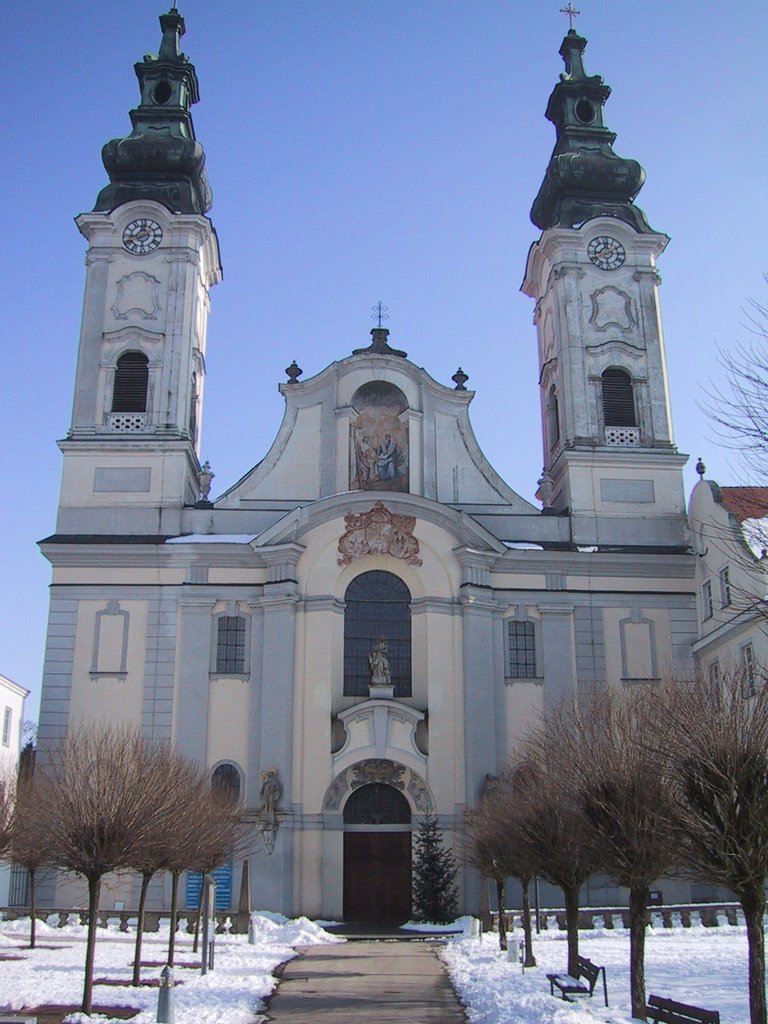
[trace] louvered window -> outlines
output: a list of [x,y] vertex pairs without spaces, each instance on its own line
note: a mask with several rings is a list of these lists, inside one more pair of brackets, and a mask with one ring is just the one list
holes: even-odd
[[395,697],[411,697],[411,616],[410,607],[411,595],[406,585],[395,575],[384,571],[374,570],[360,575],[351,582],[345,594],[344,663],[344,694],[350,696],[368,696],[371,679],[369,656],[378,639],[383,636],[387,642],[387,654]]
[[148,387],[148,359],[142,352],[131,351],[125,353],[118,359],[115,373],[113,393],[112,412],[146,412]]
[[218,620],[216,659],[216,672],[223,674],[244,674],[246,670],[246,619],[241,616],[232,616],[222,615]]
[[602,390],[604,423],[606,427],[619,426],[637,426],[633,389],[631,378],[626,371],[614,368],[609,368],[602,374]]

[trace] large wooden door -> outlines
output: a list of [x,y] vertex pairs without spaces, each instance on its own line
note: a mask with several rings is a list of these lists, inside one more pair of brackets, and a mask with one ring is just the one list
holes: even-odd
[[367,831],[351,831],[344,834],[344,917],[345,921],[390,924],[401,924],[411,917],[411,832]]

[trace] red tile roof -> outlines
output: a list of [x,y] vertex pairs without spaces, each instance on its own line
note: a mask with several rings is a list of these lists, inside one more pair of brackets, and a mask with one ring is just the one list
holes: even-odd
[[749,519],[759,519],[768,517],[768,487],[748,486],[733,486],[720,488],[723,505],[741,521]]

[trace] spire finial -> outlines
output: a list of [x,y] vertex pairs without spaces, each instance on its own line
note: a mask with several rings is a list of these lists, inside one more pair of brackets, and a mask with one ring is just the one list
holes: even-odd
[[700,478],[703,479],[706,472],[706,467],[701,457],[700,456],[696,464],[695,469]]
[[560,13],[566,14],[569,18],[569,30],[573,32],[573,21],[574,17],[579,15],[583,12],[574,8],[573,3],[569,1],[569,2],[565,7],[560,9]]
[[380,300],[378,303],[371,307],[372,311],[372,318],[376,320],[379,328],[382,328],[382,321],[389,318],[388,312],[388,307],[384,305]]

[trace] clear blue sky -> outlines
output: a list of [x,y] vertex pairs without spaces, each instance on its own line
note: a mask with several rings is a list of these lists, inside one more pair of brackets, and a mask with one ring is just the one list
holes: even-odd
[[[557,51],[568,24],[555,0],[180,0],[188,29],[182,45],[198,69],[202,98],[194,113],[197,135],[206,148],[225,277],[212,295],[202,447],[216,474],[212,493],[219,494],[264,456],[283,416],[277,385],[294,357],[309,376],[368,341],[371,306],[380,299],[389,307],[391,342],[445,384],[461,363],[477,393],[470,412],[480,444],[509,485],[532,500],[541,463],[535,334],[530,300],[519,293],[527,251],[538,235],[528,216],[555,138],[543,110],[563,65]],[[84,244],[72,217],[91,208],[106,178],[99,156],[104,141],[129,131],[128,111],[139,99],[132,63],[159,46],[160,0],[56,1],[35,5],[1,2],[3,119],[2,434],[5,441],[0,635],[0,671],[33,691],[26,713],[37,716],[50,572],[35,543],[54,531],[60,472],[57,440],[68,430],[82,297]],[[717,350],[746,337],[743,308],[750,297],[765,301],[768,139],[764,78],[766,6],[754,0],[729,5],[711,0],[583,0],[577,26],[589,40],[585,63],[614,89],[606,110],[618,154],[640,160],[648,176],[638,201],[654,227],[672,236],[661,262],[663,311],[677,446],[695,462],[700,453],[719,482],[738,482],[731,454],[718,449],[700,402],[702,385],[718,375]]]

